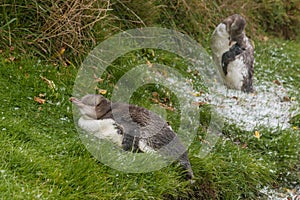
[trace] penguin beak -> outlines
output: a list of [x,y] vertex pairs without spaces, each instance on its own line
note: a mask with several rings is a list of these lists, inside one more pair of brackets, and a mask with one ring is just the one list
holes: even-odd
[[88,117],[90,119],[97,119],[97,115],[94,107],[84,104],[82,101],[74,97],[69,98],[70,101],[75,105],[76,105],[80,112],[82,116]]
[[79,107],[83,107],[84,105],[80,100],[74,97],[69,98],[69,100],[74,104]]

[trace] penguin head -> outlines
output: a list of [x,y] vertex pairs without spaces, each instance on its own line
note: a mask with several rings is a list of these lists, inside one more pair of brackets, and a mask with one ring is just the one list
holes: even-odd
[[81,100],[78,99],[74,97],[71,97],[70,100],[74,105],[76,105],[80,112],[82,116],[83,117],[87,119],[98,119],[110,110],[110,101],[101,95],[92,94],[88,94],[81,98]]
[[242,36],[244,34],[244,30],[246,25],[246,21],[245,18],[240,15],[236,14],[233,15],[228,17],[222,23],[226,25],[226,29],[230,37],[229,45],[231,45],[232,42],[236,42],[238,38]]

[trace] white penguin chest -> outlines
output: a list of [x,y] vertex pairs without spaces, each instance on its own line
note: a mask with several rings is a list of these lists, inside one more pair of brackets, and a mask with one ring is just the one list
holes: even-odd
[[118,129],[114,120],[112,119],[95,120],[91,119],[85,119],[82,117],[81,117],[78,122],[79,127],[95,136],[100,139],[107,139],[121,147],[122,145],[123,135],[122,135],[118,133]]
[[226,85],[230,88],[233,89],[238,89],[240,90],[242,88],[244,80],[247,76],[248,71],[247,68],[244,63],[242,57],[237,57],[234,61],[230,62],[227,67],[227,74],[225,78]]

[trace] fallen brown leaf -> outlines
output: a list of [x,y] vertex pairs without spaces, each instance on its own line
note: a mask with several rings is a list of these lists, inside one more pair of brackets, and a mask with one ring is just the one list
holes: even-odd
[[155,103],[160,103],[160,101],[159,100],[154,98],[150,98],[151,101]]
[[53,81],[46,78],[47,77],[40,76],[40,77],[49,87],[50,88],[53,90],[56,90],[56,87]]
[[278,80],[273,80],[273,84],[274,83],[278,85],[281,85],[281,82]]
[[148,59],[146,62],[146,64],[149,65],[147,66],[151,68],[153,65]]
[[207,104],[207,102],[193,102],[193,104],[198,106],[202,106]]
[[166,109],[171,111],[175,111],[176,109],[172,107],[160,102],[159,100],[154,98],[150,98],[151,101],[158,104],[162,107]]
[[152,96],[154,97],[158,97],[160,95],[156,92],[152,92]]
[[291,99],[287,96],[284,96],[283,99],[284,102],[289,102],[290,100]]
[[46,100],[39,97],[36,97],[35,95],[34,100],[34,101],[40,104],[44,104],[46,101]]
[[101,83],[105,80],[104,79],[98,78],[95,73],[93,76],[95,82]]
[[16,57],[12,56],[8,59],[12,62],[16,59],[14,58]]

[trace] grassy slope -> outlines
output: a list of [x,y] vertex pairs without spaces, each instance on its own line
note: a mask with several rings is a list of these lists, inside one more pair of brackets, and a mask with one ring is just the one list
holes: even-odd
[[[12,62],[7,59],[15,53],[2,53],[0,64],[1,114],[0,119],[0,193],[2,199],[57,199],[61,198],[74,199],[82,198],[89,199],[157,199],[182,197],[191,198],[215,199],[222,198],[226,199],[249,198],[256,199],[258,194],[258,186],[268,184],[273,186],[277,182],[281,184],[288,184],[300,178],[295,172],[288,176],[287,172],[294,170],[299,162],[300,140],[299,131],[292,129],[271,134],[268,130],[264,130],[264,137],[259,140],[253,137],[253,133],[243,131],[231,126],[225,128],[224,133],[232,139],[226,137],[219,141],[213,152],[204,158],[200,159],[195,156],[201,146],[200,140],[196,138],[190,149],[190,157],[197,180],[195,185],[191,186],[180,177],[180,170],[175,164],[156,172],[141,174],[124,174],[103,165],[91,156],[79,139],[72,118],[71,106],[68,99],[72,93],[72,87],[76,74],[76,69],[72,67],[62,67],[44,64],[33,58],[19,57],[15,54],[16,59]],[[257,44],[257,80],[271,81],[279,77],[285,80],[284,84],[294,88],[293,94],[299,102],[300,98],[299,90],[300,84],[299,70],[300,48],[295,42],[271,41],[267,43]],[[40,94],[45,94],[46,104],[39,104],[34,101],[34,97]],[[42,80],[41,76],[53,81],[58,89],[52,89]],[[236,138],[249,146],[245,148],[232,142]],[[115,65],[129,65],[130,61],[124,59]],[[271,62],[269,56],[272,51],[278,59]],[[166,54],[165,64],[173,64]],[[134,101],[142,105],[149,106],[149,102]],[[145,59],[138,58],[137,63],[146,63]],[[294,125],[299,127],[299,121],[294,120]],[[292,61],[290,63],[286,56]]]

